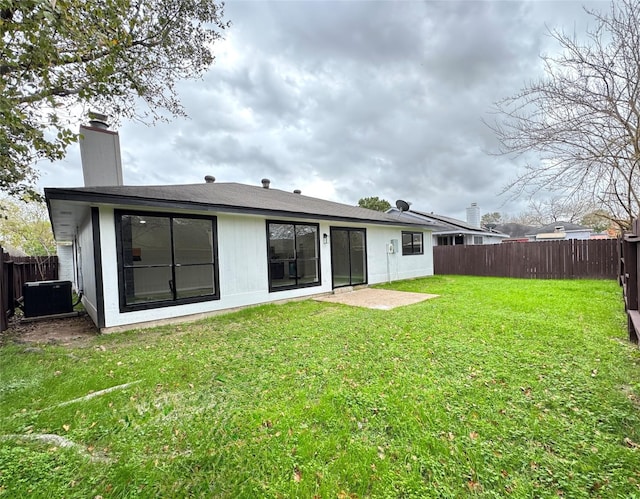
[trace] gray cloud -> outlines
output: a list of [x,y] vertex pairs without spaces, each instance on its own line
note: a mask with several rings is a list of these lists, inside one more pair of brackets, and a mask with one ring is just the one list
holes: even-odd
[[[513,94],[525,83],[540,76],[539,53],[556,48],[545,34],[545,25],[584,30],[585,15],[579,2],[429,2],[284,2],[240,1],[227,4],[226,12],[233,25],[224,44],[220,46],[216,63],[202,81],[183,82],[179,89],[189,118],[151,127],[126,122],[120,129],[126,182],[131,184],[200,182],[205,174],[213,174],[218,180],[258,184],[261,177],[271,177],[274,187],[285,189],[302,188],[304,193],[354,204],[363,196],[380,196],[392,202],[399,198],[410,200],[416,208],[462,218],[469,203],[478,202],[483,212],[499,210],[515,212],[527,206],[523,200],[502,205],[508,199],[497,196],[504,184],[516,173],[519,165],[511,159],[486,154],[497,147],[493,134],[483,123],[494,101]],[[79,155],[72,151],[62,166],[44,167],[41,185],[80,185]]]

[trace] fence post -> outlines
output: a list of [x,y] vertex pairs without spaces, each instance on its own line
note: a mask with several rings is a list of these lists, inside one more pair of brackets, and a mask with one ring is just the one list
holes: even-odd
[[4,331],[8,329],[7,312],[8,312],[7,307],[8,301],[14,297],[8,295],[9,287],[7,279],[7,274],[5,264],[5,256],[3,248],[0,245],[0,332]]
[[620,280],[623,287],[623,293],[628,329],[629,340],[634,343],[638,344],[638,333],[640,329],[639,293],[640,289],[639,274],[639,257],[638,246],[640,243],[640,224],[636,219],[632,225],[632,233],[624,235],[621,246],[620,265],[619,269],[621,273]]
[[623,274],[622,276],[625,307],[627,313],[627,317],[629,340],[635,343],[638,343],[638,337],[634,323],[634,319],[638,312],[638,286],[637,243],[628,236],[626,236],[623,245]]
[[[15,315],[16,301],[15,296],[16,292],[15,289],[14,266],[11,260],[9,260],[5,268],[5,277],[8,284],[6,297],[7,296],[9,300],[8,307],[8,317],[12,317]],[[10,258],[10,256],[7,252],[7,257]]]

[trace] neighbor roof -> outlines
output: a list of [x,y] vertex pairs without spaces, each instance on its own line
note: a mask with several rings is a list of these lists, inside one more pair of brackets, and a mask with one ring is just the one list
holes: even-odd
[[527,235],[537,235],[547,233],[553,233],[557,227],[562,227],[562,230],[558,231],[564,233],[569,232],[573,232],[592,231],[591,228],[569,222],[558,221],[544,226],[543,227],[535,228],[527,233]]
[[460,229],[468,231],[490,233],[502,235],[484,228],[475,226],[461,220],[445,216],[432,213],[428,213],[412,210],[411,211],[425,217],[430,218],[441,223],[452,227],[456,229]]
[[155,207],[255,214],[264,214],[270,216],[302,217],[306,218],[364,222],[387,225],[409,225],[431,227],[423,221],[401,219],[394,215],[280,190],[236,183],[220,183],[216,182],[182,185],[144,186],[120,186],[61,188],[45,188],[45,196],[49,204],[50,215],[55,228],[57,216],[51,202],[72,202],[86,204],[134,205],[138,207]]
[[[494,235],[498,237],[509,237],[504,234],[481,227],[477,227],[457,219],[436,214],[423,212],[414,210],[410,210],[402,213],[409,215],[413,215],[415,219],[426,219],[431,221],[434,225],[434,233],[438,233],[445,234],[451,232],[470,232]],[[395,207],[387,211],[390,212],[396,212]]]
[[501,224],[496,227],[499,232],[506,234],[511,238],[524,238],[528,234],[532,234],[537,228],[532,226],[516,223],[511,222],[507,223]]

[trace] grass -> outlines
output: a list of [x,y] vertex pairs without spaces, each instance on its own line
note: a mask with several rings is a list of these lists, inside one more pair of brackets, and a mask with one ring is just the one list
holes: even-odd
[[[436,299],[386,312],[311,301],[257,307],[199,322],[97,337],[92,344],[75,347],[9,345],[0,349],[0,493],[8,497],[322,497],[640,497],[640,350],[627,342],[620,288],[612,281],[544,281],[438,276],[386,285],[390,289],[440,294]],[[47,433],[62,436],[75,446],[34,439]],[[90,393],[132,382],[137,383],[88,399],[77,400]]]

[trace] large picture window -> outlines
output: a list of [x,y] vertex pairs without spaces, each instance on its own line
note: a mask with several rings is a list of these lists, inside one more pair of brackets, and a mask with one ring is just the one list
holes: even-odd
[[274,291],[320,285],[319,235],[319,228],[318,224],[267,221],[267,235],[269,262],[269,290]]
[[211,217],[180,216],[137,212],[116,212],[116,219],[120,299],[120,309],[124,311],[218,299],[219,295],[216,255],[216,219]]
[[402,231],[402,255],[410,255],[423,254],[423,232],[406,232]]

